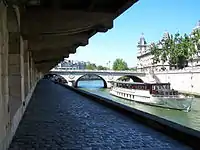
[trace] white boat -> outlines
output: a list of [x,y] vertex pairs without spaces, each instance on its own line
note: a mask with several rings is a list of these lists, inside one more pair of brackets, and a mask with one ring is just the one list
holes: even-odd
[[194,97],[190,96],[184,96],[183,94],[179,94],[179,92],[170,88],[170,83],[141,83],[129,82],[113,81],[112,84],[111,91],[110,89],[110,94],[121,98],[126,99],[133,101],[150,105],[156,106],[173,109],[189,111],[191,110],[191,105]]

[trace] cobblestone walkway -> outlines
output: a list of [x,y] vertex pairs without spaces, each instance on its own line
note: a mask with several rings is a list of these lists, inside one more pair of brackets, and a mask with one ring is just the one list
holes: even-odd
[[125,150],[127,149],[156,150],[163,149],[182,150],[191,149],[178,142],[135,121],[115,111],[88,99],[78,94],[63,87],[46,80],[41,80],[36,89],[23,119],[19,127],[12,143],[10,146],[10,150],[30,150],[34,149],[39,150],[63,150],[70,149],[99,150],[97,149],[107,150],[111,149],[116,150],[121,149]]

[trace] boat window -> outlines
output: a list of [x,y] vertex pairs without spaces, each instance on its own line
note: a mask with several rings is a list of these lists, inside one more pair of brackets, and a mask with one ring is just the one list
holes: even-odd
[[127,86],[128,90],[130,87],[130,85],[128,83]]

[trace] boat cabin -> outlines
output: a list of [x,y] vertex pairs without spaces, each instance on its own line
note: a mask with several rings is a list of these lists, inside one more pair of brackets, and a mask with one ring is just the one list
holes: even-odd
[[[150,94],[156,94],[165,95],[166,92],[170,91],[170,83],[145,83],[127,82],[114,81],[113,83],[113,87],[116,87],[128,89],[144,90],[149,90],[150,92]],[[175,90],[174,92],[176,92]]]

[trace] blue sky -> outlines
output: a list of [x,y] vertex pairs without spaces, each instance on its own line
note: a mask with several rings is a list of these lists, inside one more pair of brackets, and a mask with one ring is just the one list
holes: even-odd
[[114,20],[114,28],[105,33],[98,33],[91,38],[90,38],[88,46],[78,48],[76,54],[70,54],[69,59],[77,60],[88,61],[95,63],[98,65],[102,65],[106,66],[107,62],[111,60],[111,65],[116,58],[122,58],[127,62],[129,67],[136,66],[137,62],[136,54],[137,52],[137,44],[142,33],[143,33],[148,43],[155,42],[159,40],[162,36],[165,31],[169,31],[172,35],[178,31],[182,34],[185,33],[189,34],[196,25],[200,17],[200,0],[140,0],[120,16]]

